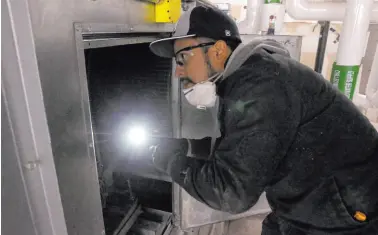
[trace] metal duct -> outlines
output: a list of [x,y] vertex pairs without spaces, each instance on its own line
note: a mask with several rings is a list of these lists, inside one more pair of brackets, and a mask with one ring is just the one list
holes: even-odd
[[149,135],[165,137],[171,137],[173,132],[172,122],[170,89],[171,85],[172,63],[171,59],[160,58],[152,54],[147,43],[92,49],[86,51],[86,64],[93,127],[95,135],[96,157],[100,164],[99,171],[104,170],[104,181],[107,186],[112,184],[111,174],[120,163],[116,161],[130,161],[123,165],[124,171],[130,170],[141,176],[166,180],[164,176],[152,166],[146,154],[135,157],[135,153],[130,153],[133,149],[126,146],[130,143],[124,138],[127,131],[135,126],[143,126]]
[[148,147],[142,146],[138,150],[133,146],[128,145],[127,139],[123,139],[125,132],[131,127],[138,125],[144,126],[150,134],[166,137],[172,136],[171,93],[171,85],[172,63],[171,59],[160,58],[152,54],[147,43],[118,46],[89,49],[85,51],[89,95],[97,158],[106,234],[112,234],[136,204],[166,211],[171,211],[172,199],[171,183],[161,181],[162,175],[152,166],[150,158],[143,149]]
[[92,117],[96,132],[103,133],[114,133],[118,130],[134,124],[140,124],[148,126],[149,130],[153,131],[155,135],[164,136],[172,136],[172,129],[170,91],[170,85],[172,69],[172,63],[170,59],[159,58],[151,53],[146,43],[107,48],[93,49],[86,52],[88,83],[90,95]]

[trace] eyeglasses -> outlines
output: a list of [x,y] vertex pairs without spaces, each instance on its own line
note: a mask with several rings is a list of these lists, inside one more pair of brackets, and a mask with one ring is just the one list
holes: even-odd
[[214,42],[210,42],[208,43],[202,43],[195,46],[186,47],[182,49],[177,52],[176,52],[175,56],[176,64],[180,66],[184,66],[184,65],[187,60],[188,56],[193,56],[193,53],[191,52],[190,51],[194,49],[203,47],[213,45],[216,43]]

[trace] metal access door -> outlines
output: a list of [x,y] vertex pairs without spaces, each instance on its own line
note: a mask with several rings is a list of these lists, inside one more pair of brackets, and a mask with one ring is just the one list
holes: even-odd
[[[233,215],[214,210],[190,196],[189,194],[177,185],[174,185],[174,206],[173,210],[175,215],[176,221],[182,230],[186,230],[204,225],[226,221],[269,212],[270,208],[264,193],[254,207],[244,213]],[[201,139],[207,137],[219,138],[219,131],[217,128],[217,111],[215,108],[206,110],[200,110],[189,105],[184,96],[181,96],[181,137],[191,139]],[[299,36],[262,36],[268,38],[272,38],[284,44],[287,48],[294,59],[299,60],[300,56],[302,38]],[[247,43],[259,35],[242,35],[242,39],[244,43]]]

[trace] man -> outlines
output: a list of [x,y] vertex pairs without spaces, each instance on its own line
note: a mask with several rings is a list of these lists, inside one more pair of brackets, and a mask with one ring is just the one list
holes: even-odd
[[289,53],[277,42],[270,40],[256,40],[246,45],[239,45],[241,41],[236,25],[231,19],[218,10],[206,7],[196,7],[180,17],[174,37],[153,42],[149,47],[158,56],[175,58],[177,65],[176,74],[183,82],[185,95],[189,103],[199,108],[213,107],[219,98],[219,119],[222,136],[214,151],[210,160],[197,159],[186,157],[188,145],[185,140],[169,139],[157,146],[154,152],[154,163],[160,169],[165,171],[193,197],[215,209],[233,213],[244,212],[252,207],[265,191],[273,212],[263,221],[263,234],[288,234],[292,235],[311,234],[378,234],[378,133],[370,123],[347,98],[316,72],[290,58]]

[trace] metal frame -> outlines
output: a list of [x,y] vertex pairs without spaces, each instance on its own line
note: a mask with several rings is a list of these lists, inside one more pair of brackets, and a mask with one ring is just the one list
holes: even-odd
[[[171,33],[173,29],[173,25],[171,24],[166,25],[162,24],[159,28],[144,25],[131,27],[127,25],[113,24],[92,24],[74,23],[77,56],[79,76],[82,98],[82,105],[84,112],[85,123],[88,135],[89,145],[90,146],[89,151],[90,157],[93,161],[91,162],[96,162],[95,147],[90,108],[88,85],[86,70],[84,50],[87,49],[99,48],[124,45],[130,44],[150,42],[162,38],[163,34],[161,33]],[[173,135],[178,137],[180,134],[180,114],[180,101],[179,97],[180,91],[179,83],[178,79],[172,79],[171,86],[171,104]],[[163,174],[157,177],[150,174],[140,174],[140,176],[171,182],[171,178],[168,176]],[[110,35],[110,38],[96,39],[96,37],[100,37]],[[86,35],[91,35],[92,39],[90,40],[85,39]],[[146,31],[148,33],[154,33],[154,35],[145,35]],[[112,35],[122,35],[122,37],[112,37]],[[175,70],[173,61],[172,72]],[[97,169],[97,166],[93,165],[93,169]]]
[[181,213],[182,209],[180,200],[181,196],[182,188],[177,184],[173,182],[172,185],[172,207],[173,221],[172,221],[175,227],[181,228]]
[[[87,128],[90,124],[85,122],[89,119],[84,115],[90,111],[85,110],[83,98],[83,72],[79,71],[79,66],[77,49],[85,47],[77,42],[77,29],[84,35],[89,38],[96,33],[109,34],[116,33],[141,32],[146,33],[153,32],[160,33],[173,32],[173,24],[159,24],[146,21],[149,13],[149,3],[132,0],[93,1],[83,0],[22,0],[20,1],[10,1],[15,9],[25,4],[28,8],[22,12],[17,12],[18,18],[26,16],[30,17],[33,34],[28,39],[35,42],[35,51],[44,99],[44,103],[51,142],[50,143],[54,157],[55,165],[66,223],[68,234],[93,235],[99,235],[104,233],[99,186],[93,153],[93,138]],[[75,21],[79,23],[77,28],[73,25]]]
[[[106,47],[140,43],[151,42],[160,38],[155,33],[171,33],[174,29],[173,24],[164,24],[152,27],[151,25],[137,25],[133,26],[124,24],[82,24],[76,23],[74,28],[79,28],[84,36],[83,38],[84,44],[84,49]],[[125,34],[137,34],[142,34],[143,35],[127,36]],[[105,35],[105,37],[98,38],[99,35]],[[87,39],[88,35],[92,38]]]
[[[76,48],[78,64],[79,78],[81,86],[82,98],[82,105],[84,109],[85,121],[88,132],[89,130],[91,140],[89,144],[91,148],[91,156],[95,157],[92,125],[89,100],[88,85],[87,80],[84,51],[86,49],[106,47],[125,45],[130,44],[151,42],[162,37],[158,37],[158,33],[171,33],[174,29],[174,24],[161,24],[161,27],[154,27],[147,25],[140,25],[134,26],[119,24],[106,24],[96,23],[94,24],[74,23]],[[178,115],[174,115],[175,112],[180,113],[180,100],[178,96],[180,91],[179,82],[177,79],[172,79],[171,88],[172,86],[172,110],[174,135],[179,136],[180,119]],[[110,35],[118,35],[122,33],[123,37],[114,37],[99,39],[94,38],[89,40],[84,38],[85,35],[99,36],[102,35]],[[134,35],[130,37],[126,35],[131,33],[141,33],[139,37]],[[144,33],[156,33],[156,35],[151,35],[145,36]],[[175,69],[173,62],[172,70],[173,74]],[[178,134],[174,132],[178,130]]]
[[102,203],[101,204],[100,185],[98,179],[97,159],[96,158],[94,139],[92,124],[90,108],[89,97],[88,85],[86,71],[85,59],[83,37],[83,32],[80,24],[74,24],[74,32],[76,47],[78,67],[80,87],[81,97],[81,105],[83,113],[84,119],[85,131],[88,135],[87,140],[88,141],[87,148],[87,152],[91,161],[90,161],[92,173],[95,177],[95,181],[99,183],[95,187],[98,189],[96,194],[92,193],[92,202],[97,202],[99,206],[97,210],[100,215],[99,221],[102,234],[105,234],[105,230],[102,211],[101,207]]
[[[162,24],[157,27],[148,25],[135,25],[135,26],[124,24],[114,24],[92,23],[74,23],[74,27],[79,76],[81,86],[82,100],[82,106],[84,109],[85,121],[87,130],[89,130],[91,140],[89,144],[92,150],[94,144],[89,99],[88,87],[86,71],[84,50],[86,49],[106,47],[116,46],[139,43],[151,42],[157,39],[162,38],[157,35],[153,36],[154,35],[145,36],[144,33],[171,33],[174,29],[174,24]],[[113,37],[101,39],[86,39],[82,36],[89,35],[95,36],[104,35],[110,35],[123,35],[123,37]],[[172,78],[172,94],[178,94],[179,90],[179,83]],[[126,35],[131,33],[139,33],[143,36],[135,36],[129,37]],[[173,103],[179,105],[176,95],[172,95]],[[91,150],[91,157],[95,157],[95,152]],[[177,119],[173,124],[177,125]]]
[[[87,49],[123,45],[130,44],[134,44],[136,40],[140,43],[145,42],[149,42],[161,38],[157,33],[171,33],[173,29],[172,25],[165,25],[161,30],[157,32],[156,28],[149,28],[144,26],[131,28],[126,25],[110,24],[90,24],[74,23],[76,47],[78,66],[80,84],[81,88],[82,106],[84,113],[85,125],[88,133],[89,149],[88,149],[93,169],[97,169],[96,162],[96,158],[94,138],[92,126],[89,98],[88,84],[86,71],[84,50]],[[180,88],[178,79],[172,79],[171,89],[173,132],[174,136],[180,136],[180,115],[176,115],[180,112]],[[96,36],[107,35],[118,35],[122,33],[122,37],[112,38],[96,39]],[[171,178],[164,175],[158,179],[171,182]],[[157,34],[145,36],[146,31],[150,32],[154,32]],[[89,40],[84,39],[86,35],[91,35],[93,39]],[[149,176],[149,178],[157,179],[156,177]],[[127,37],[129,33],[132,37]],[[171,70],[175,70],[174,65]],[[137,33],[141,34],[138,38]]]
[[132,33],[172,33],[175,28],[175,24],[127,24],[99,23],[80,23],[75,23],[75,28],[80,28],[83,34],[87,35],[88,34],[103,34]]
[[[28,230],[27,234],[52,235],[68,235],[65,222],[53,155],[51,145],[38,67],[28,4],[26,0],[10,1],[2,0],[2,6],[3,56],[8,59],[2,61],[2,83],[3,111],[2,116],[5,120],[5,129],[10,135],[5,137],[6,148],[1,150],[6,162],[17,163],[17,166],[2,166],[3,170],[2,177],[4,186],[11,185],[10,189],[17,194],[10,200],[2,203],[12,207],[12,211],[5,211],[3,225],[4,233],[20,234]],[[7,171],[18,168],[17,172],[12,172],[18,178],[3,178]],[[23,218],[14,218],[10,215],[16,215],[17,211]],[[23,221],[25,214],[29,215],[27,221]],[[23,202],[16,200],[24,198]],[[18,195],[21,191],[24,195]]]
[[134,205],[131,207],[129,211],[124,217],[118,228],[113,232],[113,235],[126,235],[127,233],[131,228],[137,220],[139,215],[142,213],[142,209],[137,200],[136,200]]
[[[151,42],[155,40],[160,38],[157,33],[161,34],[173,32],[174,28],[174,24],[144,25],[113,24],[112,24],[98,23],[74,23],[75,32],[79,33],[82,41],[83,41],[83,49],[98,48],[131,44]],[[142,36],[137,35],[133,36],[127,36],[127,34],[142,34]],[[75,34],[76,41],[78,39]],[[97,37],[99,36],[106,36],[104,37]],[[89,36],[91,38],[85,38]]]
[[176,138],[181,138],[181,86],[180,80],[175,78],[176,63],[175,63],[173,59],[172,64],[172,75],[171,86],[171,90],[172,110],[171,108],[172,113],[172,117],[173,137]]
[[146,43],[159,39],[159,37],[155,36],[144,36],[140,37],[137,36],[133,37],[129,37],[125,38],[119,37],[112,38],[98,39],[83,39],[84,49],[102,48],[107,47],[118,46],[130,44]]
[[[90,155],[90,157],[93,161],[91,162],[96,162],[96,157],[94,145],[94,138],[93,133],[91,116],[89,98],[88,84],[87,80],[85,60],[84,47],[83,39],[82,34],[82,28],[78,25],[74,24],[75,32],[76,45],[79,76],[79,79],[81,87],[81,98],[82,96],[81,105],[84,113],[84,117],[85,121],[84,120],[86,130],[89,135],[88,151]],[[97,172],[97,166],[94,164],[95,168]]]

